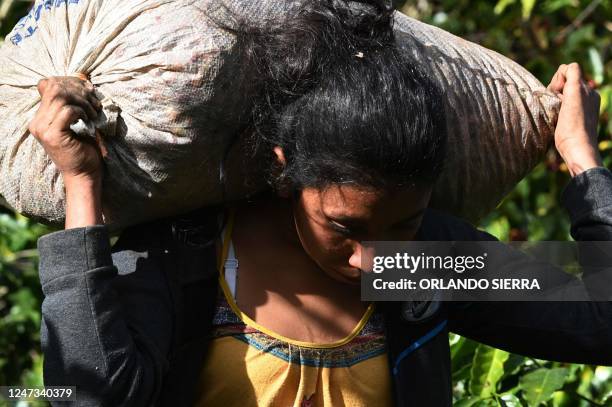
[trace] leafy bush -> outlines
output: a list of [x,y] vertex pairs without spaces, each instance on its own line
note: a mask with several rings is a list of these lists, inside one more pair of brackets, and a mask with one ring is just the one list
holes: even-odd
[[13,385],[36,386],[42,385],[42,354],[40,348],[40,314],[42,295],[36,265],[37,260],[36,239],[47,231],[44,227],[21,216],[7,213],[0,213],[0,385]]

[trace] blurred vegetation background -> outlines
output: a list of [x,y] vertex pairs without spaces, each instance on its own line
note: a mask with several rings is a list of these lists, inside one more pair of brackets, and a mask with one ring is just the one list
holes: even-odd
[[[439,1],[416,0],[398,2],[398,8],[408,15],[438,26],[464,38],[500,52],[524,66],[547,85],[560,64],[578,61],[588,78],[601,94],[601,113],[599,129],[600,147],[607,168],[612,165],[612,60],[612,0],[443,0]],[[461,406],[612,406],[612,368],[543,361],[512,354],[451,334],[449,339],[451,343],[455,404]],[[36,268],[37,262],[36,239],[48,231],[45,227],[0,207],[0,385],[42,386],[42,358],[39,332],[42,295]],[[569,179],[567,169],[555,152],[551,151],[543,162],[510,193],[508,197],[479,225],[502,240],[570,240],[568,216],[559,203],[560,194]],[[0,0],[0,33],[3,38],[20,17],[27,13],[32,2],[20,0]]]

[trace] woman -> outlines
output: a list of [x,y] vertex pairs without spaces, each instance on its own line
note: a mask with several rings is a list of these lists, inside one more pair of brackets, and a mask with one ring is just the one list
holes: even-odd
[[[284,25],[238,31],[242,50],[254,68],[254,79],[265,78],[254,90],[264,95],[255,114],[259,147],[270,155],[270,182],[276,191],[236,203],[222,216],[225,233],[213,245],[193,245],[200,231],[218,230],[217,218],[208,209],[199,213],[194,228],[185,228],[185,219],[155,222],[127,230],[111,249],[101,212],[102,158],[94,142],[74,138],[68,126],[78,118],[95,119],[99,105],[90,85],[73,78],[51,78],[40,83],[41,106],[30,127],[63,176],[66,190],[66,229],[39,239],[41,281],[44,293],[42,334],[46,385],[75,385],[81,405],[447,405],[452,403],[448,330],[507,350],[537,357],[571,362],[612,364],[612,306],[608,303],[424,303],[362,303],[358,286],[363,240],[489,240],[494,238],[455,218],[427,209],[432,187],[443,163],[446,140],[441,92],[394,48],[390,10],[382,2],[350,3],[327,1],[306,7]],[[599,97],[585,85],[577,64],[561,66],[548,87],[564,98],[554,140],[574,179],[564,192],[564,203],[572,216],[572,234],[578,240],[609,240],[612,236],[612,174],[602,166],[595,139]]]

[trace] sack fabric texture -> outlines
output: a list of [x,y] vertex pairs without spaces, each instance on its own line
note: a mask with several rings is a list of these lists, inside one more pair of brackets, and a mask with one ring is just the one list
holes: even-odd
[[[249,107],[238,80],[240,67],[235,58],[235,37],[217,24],[228,10],[255,23],[270,18],[283,18],[304,0],[223,0],[227,8],[218,7],[218,0],[37,0],[29,14],[19,21],[0,49],[0,201],[27,216],[50,223],[63,223],[65,193],[61,177],[41,146],[28,132],[28,124],[39,107],[38,81],[50,76],[86,75],[95,86],[104,107],[104,115],[95,125],[80,123],[73,127],[81,134],[102,138],[105,149],[104,208],[105,222],[113,229],[242,197],[266,187],[260,160],[245,153],[244,132],[247,127]],[[522,67],[497,53],[396,12],[394,23],[398,45],[424,68],[445,92],[449,139],[446,166],[434,192],[432,206],[475,221],[492,209],[542,158],[553,138],[560,100]]]

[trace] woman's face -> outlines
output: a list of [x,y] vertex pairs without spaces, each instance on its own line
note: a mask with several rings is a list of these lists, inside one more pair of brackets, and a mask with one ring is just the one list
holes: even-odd
[[417,187],[390,192],[351,185],[334,185],[323,189],[307,188],[302,191],[299,200],[294,201],[293,208],[297,233],[304,249],[311,258],[331,277],[342,282],[358,284],[360,280],[360,273],[363,251],[360,241],[393,240],[413,240],[420,225],[424,211],[430,201],[432,187]]

